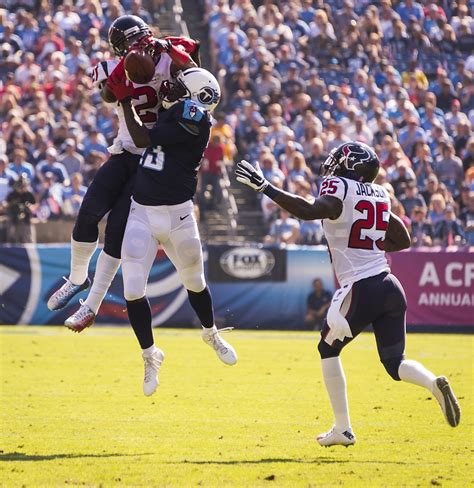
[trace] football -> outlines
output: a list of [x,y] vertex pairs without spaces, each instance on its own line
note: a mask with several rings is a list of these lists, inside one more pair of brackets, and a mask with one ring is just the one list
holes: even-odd
[[124,66],[128,79],[137,84],[145,84],[151,81],[155,72],[155,63],[152,57],[148,54],[142,51],[138,51],[134,50],[127,54],[125,59]]

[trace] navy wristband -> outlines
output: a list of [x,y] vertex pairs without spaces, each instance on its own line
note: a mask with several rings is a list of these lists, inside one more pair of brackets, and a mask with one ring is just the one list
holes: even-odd
[[270,199],[274,200],[274,198],[278,196],[281,192],[282,194],[281,190],[280,190],[269,183],[263,191],[263,193],[269,197]]

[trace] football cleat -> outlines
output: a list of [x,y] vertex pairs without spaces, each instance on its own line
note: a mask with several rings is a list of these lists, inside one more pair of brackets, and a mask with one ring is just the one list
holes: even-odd
[[80,300],[80,306],[78,310],[65,321],[64,325],[71,330],[78,333],[82,332],[84,329],[93,325],[95,320],[96,315],[90,308],[90,307],[84,304],[83,300]]
[[440,376],[435,379],[433,385],[433,394],[437,400],[446,419],[450,426],[455,427],[460,423],[461,411],[458,401],[452,390],[446,377]]
[[62,285],[59,289],[52,294],[47,303],[48,309],[52,311],[56,311],[61,309],[65,307],[74,296],[84,290],[88,289],[91,283],[90,279],[88,278],[80,285],[76,285],[71,282],[68,278],[64,277],[66,283]]
[[237,355],[235,349],[228,343],[220,337],[219,332],[229,331],[233,329],[232,327],[221,329],[217,329],[215,325],[211,328],[203,328],[202,334],[202,338],[204,342],[214,349],[214,350],[221,361],[228,365],[234,365],[237,361]]
[[320,445],[326,447],[337,445],[341,445],[347,447],[355,444],[356,438],[351,429],[341,432],[336,431],[335,425],[328,432],[321,434],[317,436],[317,440]]
[[164,359],[164,352],[158,349],[150,356],[142,355],[144,362],[144,374],[143,391],[145,396],[151,396],[156,390],[159,384],[158,373]]

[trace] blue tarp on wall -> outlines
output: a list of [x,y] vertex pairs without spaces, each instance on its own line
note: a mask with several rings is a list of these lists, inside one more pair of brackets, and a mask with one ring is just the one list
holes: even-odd
[[[334,291],[334,279],[326,248],[296,248],[285,250],[286,281],[262,281],[261,273],[267,272],[270,280],[271,255],[265,259],[265,264],[257,278],[254,266],[246,278],[242,279],[241,267],[236,271],[231,282],[209,282],[218,322],[243,328],[259,328],[298,329],[302,327],[306,306],[306,299],[311,290],[311,281],[317,277],[321,278],[327,290]],[[51,313],[46,306],[46,302],[51,293],[63,283],[62,277],[69,274],[70,245],[27,245],[23,246],[0,246],[0,324],[62,324],[67,317],[77,309],[79,298],[86,297],[86,291],[79,295],[63,310]],[[197,323],[195,315],[187,301],[187,293],[180,283],[174,267],[163,254],[159,253],[151,272],[147,292],[153,311],[153,324],[176,327],[188,327]],[[119,271],[100,310],[96,323],[121,325],[128,324],[123,296],[122,277]],[[236,250],[235,256],[226,255],[225,269],[229,272],[229,264],[241,259],[246,267],[249,252],[244,252],[242,248],[229,246],[230,253]],[[262,253],[271,254],[259,248],[244,248],[251,251],[250,261],[259,264]],[[93,277],[98,250],[91,261],[89,276]],[[253,281],[249,276],[255,276],[259,281]]]

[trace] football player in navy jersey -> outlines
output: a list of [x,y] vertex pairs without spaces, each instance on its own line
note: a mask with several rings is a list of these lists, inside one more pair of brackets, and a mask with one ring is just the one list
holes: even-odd
[[[81,305],[66,321],[65,325],[75,332],[79,332],[92,325],[104,297],[119,267],[121,246],[130,206],[131,189],[143,148],[136,147],[128,132],[120,105],[116,105],[119,122],[118,134],[109,150],[110,157],[98,171],[84,198],[71,237],[71,271],[65,282],[48,300],[50,310],[61,310],[77,293],[88,288],[91,282],[88,276],[89,262],[97,246],[98,224],[108,212],[104,246],[98,258],[94,280],[86,300]],[[155,61],[155,75],[149,83],[135,86],[132,94],[133,102],[139,117],[150,128],[156,123],[160,102],[158,93],[162,84],[168,82],[179,70],[194,66],[199,62],[199,42],[183,37],[154,38],[149,26],[137,16],[123,15],[113,22],[108,32],[109,43],[117,58],[99,63],[91,72],[93,83],[99,90],[104,102],[118,104],[108,87],[107,81],[112,72],[124,72],[123,61],[128,52],[133,49],[141,49],[152,55]]]
[[380,168],[379,158],[368,145],[353,140],[333,149],[321,167],[323,177],[319,197],[312,202],[274,187],[264,177],[258,166],[242,161],[237,164],[236,175],[238,181],[266,195],[287,211],[304,220],[322,219],[332,263],[340,288],[335,293],[328,311],[318,347],[324,381],[333,410],[335,423],[329,431],[316,437],[319,444],[325,446],[354,444],[356,439],[351,427],[346,389],[346,380],[339,356],[343,348],[372,323],[380,359],[388,374],[395,380],[408,382],[425,388],[432,393],[439,403],[446,420],[453,428],[460,423],[460,406],[445,376],[437,377],[417,361],[405,359],[405,323],[407,303],[402,285],[391,272],[385,253],[410,248],[410,236],[402,221],[391,212],[391,201],[385,188],[373,183]]
[[202,249],[196,220],[193,211],[193,197],[196,190],[198,169],[210,136],[211,122],[210,112],[217,106],[220,98],[220,88],[213,74],[200,68],[191,68],[181,72],[163,97],[162,105],[157,124],[149,130],[135,118],[135,109],[131,103],[132,89],[124,75],[113,73],[109,80],[109,86],[122,107],[128,130],[136,146],[146,148],[140,161],[133,190],[131,207],[122,246],[124,291],[129,318],[142,350],[145,368],[143,391],[146,396],[153,394],[158,385],[158,372],[164,357],[163,352],[154,345],[151,310],[146,294],[146,286],[150,270],[160,244],[174,265],[188,294],[189,300],[203,326],[202,338],[211,347],[225,364],[234,365],[238,357],[232,346],[222,339],[215,325],[211,295],[205,281]]

